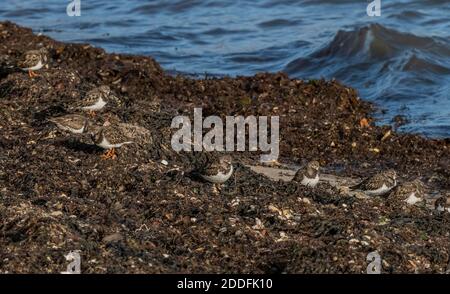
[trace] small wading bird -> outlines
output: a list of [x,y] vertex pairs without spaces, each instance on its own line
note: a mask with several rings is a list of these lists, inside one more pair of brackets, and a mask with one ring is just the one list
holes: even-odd
[[73,108],[78,109],[89,112],[92,117],[95,116],[95,112],[103,109],[111,100],[118,101],[118,98],[112,94],[109,86],[104,85],[90,90],[82,100],[75,104]]
[[68,114],[70,115],[66,115],[49,119],[49,121],[53,123],[60,129],[64,131],[67,131],[74,134],[81,134],[87,132],[91,124],[87,118],[83,116],[74,114]]
[[97,146],[107,150],[107,152],[101,157],[104,159],[116,159],[115,149],[120,148],[125,145],[132,144],[138,144],[138,145],[151,143],[151,135],[150,131],[142,127],[124,123],[114,123],[95,129],[91,134],[92,140]]
[[300,183],[305,186],[311,187],[315,187],[318,184],[319,180],[319,173],[320,165],[318,161],[312,161],[307,164],[306,169],[303,170],[301,169],[297,171],[293,179],[293,181]]
[[205,181],[209,182],[213,184],[213,189],[214,193],[217,193],[223,183],[230,179],[234,171],[232,160],[231,156],[227,155],[223,155],[221,156],[213,154],[207,154],[203,153],[204,158],[202,158],[207,160],[199,161],[195,163],[196,167],[195,168],[194,174],[198,176]]
[[22,70],[28,72],[30,79],[38,75],[33,71],[37,71],[39,70],[44,66],[46,65],[47,61],[47,56],[48,52],[46,48],[42,48],[38,50],[31,50],[24,53],[20,58],[17,63],[17,66]]
[[403,201],[410,205],[413,205],[419,202],[422,202],[424,198],[424,186],[422,182],[418,179],[412,181],[406,182],[396,187],[396,188],[393,192],[388,198],[397,199]]
[[395,171],[391,169],[374,175],[374,176],[367,178],[360,183],[354,186],[350,187],[351,190],[360,190],[364,192],[370,196],[377,196],[382,195],[392,190],[397,184],[396,178],[397,176]]

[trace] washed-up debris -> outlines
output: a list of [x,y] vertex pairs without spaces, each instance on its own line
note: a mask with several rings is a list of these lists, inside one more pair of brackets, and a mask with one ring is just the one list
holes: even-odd
[[[205,114],[223,116],[231,115],[280,116],[280,162],[303,166],[310,160],[318,160],[327,173],[356,178],[394,167],[402,178],[420,177],[438,194],[445,194],[450,189],[448,174],[449,142],[391,132],[390,136],[381,142],[389,127],[370,125],[372,106],[357,97],[357,93],[335,81],[316,80],[309,82],[293,79],[282,73],[262,73],[251,77],[199,79],[169,75],[150,57],[110,54],[89,45],[59,43],[44,36],[35,36],[31,30],[4,22],[0,36],[0,54],[15,59],[35,44],[45,46],[49,52],[48,66],[32,79],[24,72],[0,71],[0,273],[59,273],[67,269],[66,254],[76,250],[80,252],[82,273],[364,273],[367,267],[366,255],[376,250],[382,258],[382,271],[388,273],[443,273],[448,270],[449,250],[450,214],[418,206],[400,210],[385,197],[354,197],[321,181],[314,189],[286,181],[275,181],[248,168],[248,164],[258,164],[259,152],[232,152],[234,173],[222,186],[218,195],[211,194],[211,184],[190,176],[193,164],[189,153],[171,149],[171,122],[175,115],[191,116],[194,107],[202,107]],[[97,124],[106,127],[117,120],[150,130],[152,143],[144,148],[130,144],[119,149],[116,160],[101,160],[102,149],[93,144],[88,133],[74,135],[59,131],[48,119],[68,114],[70,106],[93,87],[107,84],[120,98],[120,105],[112,105],[94,118]],[[378,148],[383,151],[375,152],[369,148]]]

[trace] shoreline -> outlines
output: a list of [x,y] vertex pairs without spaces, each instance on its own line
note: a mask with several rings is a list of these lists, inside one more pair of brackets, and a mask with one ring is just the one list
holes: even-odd
[[[319,160],[326,174],[355,179],[389,168],[397,170],[402,181],[419,178],[432,190],[450,196],[450,140],[429,139],[416,135],[395,133],[389,126],[373,126],[373,105],[359,98],[356,91],[335,81],[291,79],[283,73],[263,73],[249,77],[197,79],[169,75],[150,57],[106,53],[87,44],[68,44],[33,34],[31,30],[8,22],[0,22],[0,56],[17,57],[25,51],[43,45],[50,51],[51,61],[48,68],[41,70],[36,78],[30,79],[26,73],[0,71],[0,209],[0,248],[0,272],[60,272],[66,269],[65,255],[72,250],[81,250],[83,271],[87,273],[231,273],[364,273],[367,266],[366,255],[376,250],[383,258],[383,273],[445,273],[449,265],[450,216],[422,207],[407,207],[380,197],[361,199],[343,193],[325,182],[316,189],[297,187],[290,182],[272,180],[246,167],[258,162],[260,154],[248,152],[233,154],[237,172],[218,196],[211,193],[211,186],[172,172],[176,170],[188,170],[191,164],[182,153],[178,154],[170,148],[170,122],[175,114],[191,115],[195,107],[202,107],[205,115],[280,116],[280,163],[302,165],[313,159]],[[91,146],[86,138],[69,136],[56,130],[47,119],[68,113],[68,107],[94,86],[106,84],[123,100],[123,105],[108,109],[108,113],[123,121],[139,125],[151,130],[154,144],[150,150],[121,149],[115,161],[101,161],[101,151]]]

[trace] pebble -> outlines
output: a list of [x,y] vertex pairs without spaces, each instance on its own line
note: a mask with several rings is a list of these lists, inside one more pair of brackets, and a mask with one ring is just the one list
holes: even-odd
[[123,236],[119,233],[115,233],[104,237],[102,240],[105,243],[110,243],[117,242],[123,240]]
[[52,212],[48,215],[55,217],[61,216],[64,214],[60,211],[55,211],[53,212]]

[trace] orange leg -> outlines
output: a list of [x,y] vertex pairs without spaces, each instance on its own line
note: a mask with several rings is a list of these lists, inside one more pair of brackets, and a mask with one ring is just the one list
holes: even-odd
[[117,158],[117,155],[115,153],[115,149],[113,148],[111,149],[109,149],[106,153],[102,155],[102,159],[104,160],[113,159],[113,160]]
[[91,110],[90,109],[89,114],[90,118],[95,118],[96,116],[96,115],[95,111]]
[[30,78],[34,78],[34,77],[38,76],[38,74],[31,70],[29,70],[28,73]]
[[220,194],[221,190],[221,185],[219,184],[213,184],[212,187],[212,193],[215,194]]

